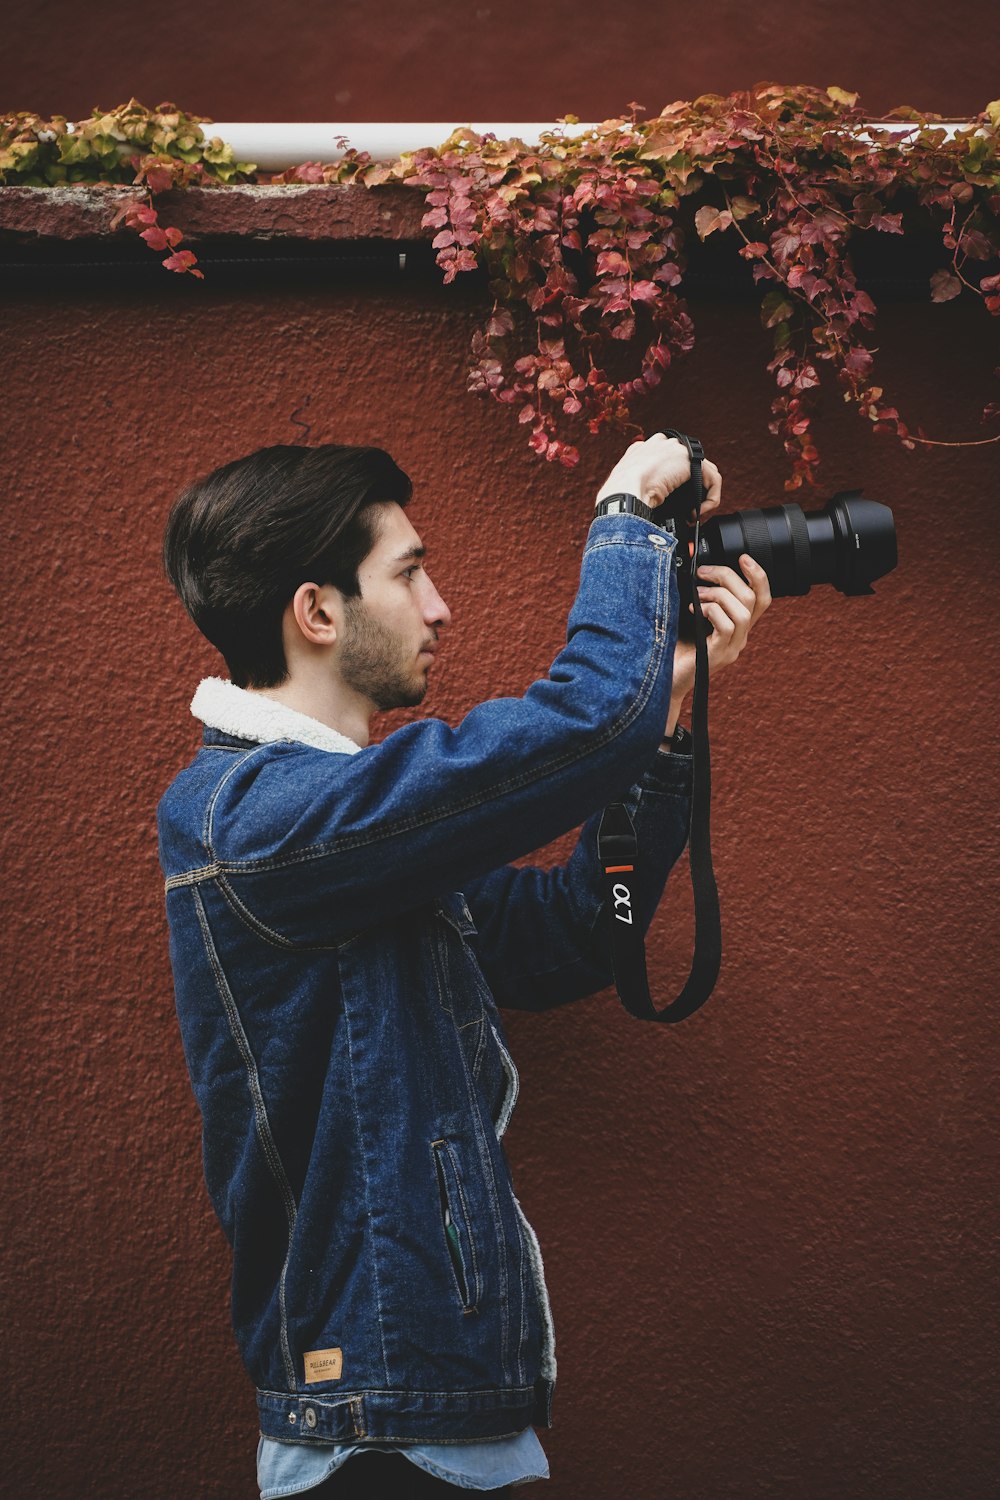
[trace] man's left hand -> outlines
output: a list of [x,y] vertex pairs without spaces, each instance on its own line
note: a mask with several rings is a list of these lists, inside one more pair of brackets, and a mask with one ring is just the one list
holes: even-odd
[[[771,602],[769,583],[764,569],[746,553],[738,561],[750,583],[729,566],[704,564],[698,567],[698,593],[703,613],[714,629],[707,639],[708,670],[710,675],[735,661],[745,647],[751,630]],[[694,684],[696,654],[694,642],[678,640],[675,650],[671,705],[665,733],[669,737],[675,728],[683,702]]]

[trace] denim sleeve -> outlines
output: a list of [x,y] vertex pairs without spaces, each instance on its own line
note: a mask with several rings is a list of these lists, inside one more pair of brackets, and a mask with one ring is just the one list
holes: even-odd
[[[500,1006],[538,1012],[593,994],[613,983],[597,846],[600,811],[587,820],[568,863],[550,870],[505,867],[467,885],[465,895],[478,932],[479,962]],[[644,933],[648,929],[670,872],[685,847],[689,831],[692,756],[662,753],[623,799],[630,812],[637,834],[640,881],[637,915]]]
[[668,713],[679,602],[673,563],[674,539],[637,516],[598,517],[591,526],[565,645],[549,671],[522,696],[482,702],[455,729],[435,719],[417,720],[351,757],[295,744],[265,745],[241,758],[213,795],[204,826],[205,855],[251,918],[266,912],[268,926],[295,945],[332,940],[459,888],[577,827],[610,797],[619,797],[642,776],[656,750]]

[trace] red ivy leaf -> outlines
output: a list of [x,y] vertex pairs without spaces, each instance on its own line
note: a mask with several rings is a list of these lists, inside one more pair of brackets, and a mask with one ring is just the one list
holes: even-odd
[[931,300],[938,303],[950,300],[960,295],[962,288],[960,280],[944,267],[934,273],[930,279],[931,295]]
[[695,224],[697,232],[703,241],[713,231],[726,229],[733,223],[733,215],[727,210],[719,210],[709,205],[705,205],[696,212],[695,219]]
[[145,170],[145,179],[153,193],[164,192],[171,187],[173,180],[173,173],[170,169],[159,167],[151,167]]
[[596,267],[598,275],[615,277],[627,274],[629,269],[628,262],[620,252],[614,251],[605,251],[598,254]]
[[193,269],[196,264],[196,257],[189,249],[176,252],[164,260],[163,264],[166,269],[177,272],[188,272],[203,279],[203,273]]
[[505,309],[500,309],[492,314],[486,328],[487,337],[498,338],[511,334],[514,329],[514,322],[511,313]]
[[800,243],[799,235],[787,229],[777,230],[771,237],[770,246],[777,259],[782,260],[788,259],[798,250]]
[[844,360],[845,366],[850,373],[858,375],[867,375],[871,368],[873,362],[871,352],[863,347],[857,346],[848,350]]

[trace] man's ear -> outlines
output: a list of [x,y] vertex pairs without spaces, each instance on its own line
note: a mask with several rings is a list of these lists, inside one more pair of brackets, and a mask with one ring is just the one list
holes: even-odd
[[298,587],[286,610],[285,624],[303,641],[313,646],[330,647],[337,641],[343,624],[342,596],[337,588],[330,584],[323,585],[307,582]]

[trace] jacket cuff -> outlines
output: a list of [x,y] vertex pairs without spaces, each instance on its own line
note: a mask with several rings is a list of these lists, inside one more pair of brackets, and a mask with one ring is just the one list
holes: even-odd
[[631,514],[614,514],[594,517],[589,530],[585,551],[596,542],[605,543],[611,541],[630,543],[642,543],[655,536],[657,544],[667,546],[671,551],[676,545],[676,538],[654,522]]

